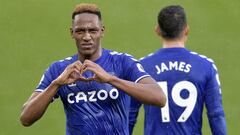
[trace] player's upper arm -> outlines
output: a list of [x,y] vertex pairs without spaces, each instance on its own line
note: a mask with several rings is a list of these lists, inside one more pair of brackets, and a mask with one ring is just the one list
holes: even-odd
[[166,103],[166,96],[163,91],[162,89],[157,83],[151,76],[147,76],[149,77],[144,77],[144,78],[138,81],[138,83],[144,84],[149,86],[147,86],[150,93],[150,90],[154,90],[152,91],[153,95],[155,92],[155,95],[159,95],[159,100],[161,104],[161,105],[159,106],[164,107]]
[[220,82],[218,76],[218,74],[216,66],[212,63],[209,74],[208,74],[209,76],[207,82],[207,84],[205,88],[205,104],[207,109],[207,113],[209,118],[213,118],[217,117],[224,116],[224,113],[222,103],[222,97],[221,93]]

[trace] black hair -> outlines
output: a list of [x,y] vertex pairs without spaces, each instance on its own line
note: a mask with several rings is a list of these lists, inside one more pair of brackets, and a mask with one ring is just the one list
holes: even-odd
[[181,34],[184,29],[187,25],[187,19],[185,13],[184,8],[178,5],[172,5],[164,8],[159,12],[158,17],[158,24],[161,30],[161,34],[163,38],[168,39],[174,39],[178,38],[182,36]]

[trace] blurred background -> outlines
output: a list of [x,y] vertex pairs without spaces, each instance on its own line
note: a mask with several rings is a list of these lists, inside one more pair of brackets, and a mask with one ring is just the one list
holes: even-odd
[[[71,14],[76,4],[83,2],[89,2],[98,4],[102,10],[103,20],[106,27],[105,36],[102,43],[103,47],[121,52],[126,52],[139,58],[157,50],[161,46],[160,40],[153,31],[157,21],[157,15],[161,8],[171,4],[178,4],[183,6],[186,11],[190,28],[190,35],[187,44],[187,48],[214,59],[219,71],[222,87],[223,101],[227,122],[227,126],[229,135],[233,135],[240,134],[240,114],[239,97],[240,91],[238,87],[240,71],[240,33],[240,0],[216,0],[212,1],[206,0],[150,0],[94,0],[73,0],[69,1],[49,0],[0,0],[0,105],[0,135],[65,135],[65,116],[60,99],[51,104],[43,117],[36,123],[32,126],[27,128],[20,125],[19,118],[21,107],[33,91],[39,82],[42,75],[46,68],[54,61],[62,59],[76,53],[75,43],[70,35],[69,29],[71,25]],[[141,110],[137,125],[134,131],[134,135],[139,135],[143,134],[143,110]],[[206,115],[204,112],[203,127],[203,134],[207,135],[211,134]]]

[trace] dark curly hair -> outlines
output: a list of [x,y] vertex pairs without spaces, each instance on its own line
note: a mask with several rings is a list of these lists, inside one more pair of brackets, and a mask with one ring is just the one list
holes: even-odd
[[182,32],[187,25],[187,19],[185,13],[184,8],[178,5],[172,5],[164,8],[159,12],[158,17],[158,24],[161,30],[161,34],[163,38],[168,39],[176,39],[182,36]]

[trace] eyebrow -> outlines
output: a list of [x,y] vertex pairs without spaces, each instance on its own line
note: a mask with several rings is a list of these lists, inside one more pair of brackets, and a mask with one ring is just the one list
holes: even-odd
[[94,30],[92,29],[96,30],[99,30],[101,28],[97,27],[77,27],[73,29],[78,30]]

